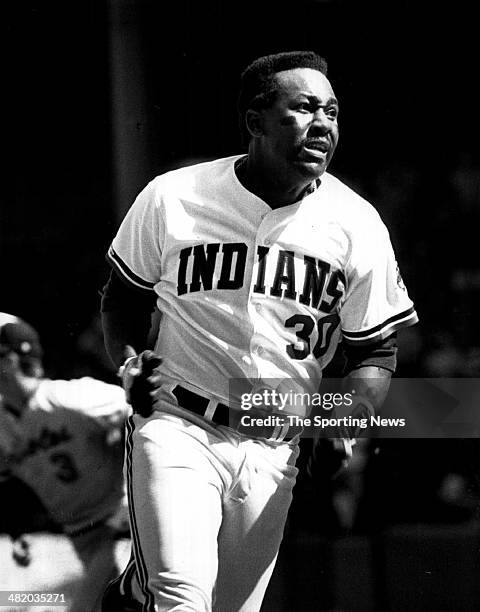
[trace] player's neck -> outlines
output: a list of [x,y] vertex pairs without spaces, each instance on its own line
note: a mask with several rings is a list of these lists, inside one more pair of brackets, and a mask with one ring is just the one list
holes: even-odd
[[271,172],[262,164],[261,160],[250,154],[241,160],[243,162],[236,166],[237,177],[245,188],[268,204],[272,208],[278,208],[292,204],[300,200],[303,195],[311,188],[312,182],[309,180],[290,182],[279,176]]

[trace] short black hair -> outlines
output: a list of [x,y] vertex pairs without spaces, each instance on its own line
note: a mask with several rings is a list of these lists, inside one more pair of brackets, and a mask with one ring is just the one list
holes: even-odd
[[241,83],[237,106],[242,137],[245,144],[249,141],[249,136],[245,121],[247,109],[253,109],[257,110],[271,106],[274,102],[277,91],[274,77],[276,73],[297,68],[309,68],[319,71],[326,76],[328,67],[326,60],[313,51],[289,51],[260,57],[253,61],[241,74]]

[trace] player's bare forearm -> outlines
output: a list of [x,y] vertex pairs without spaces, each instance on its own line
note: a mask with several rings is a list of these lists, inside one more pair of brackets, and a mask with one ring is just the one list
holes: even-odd
[[344,386],[347,391],[355,390],[357,396],[366,398],[370,402],[376,413],[380,410],[387,396],[390,384],[392,374],[389,370],[375,366],[370,365],[361,367],[351,371],[344,379]]

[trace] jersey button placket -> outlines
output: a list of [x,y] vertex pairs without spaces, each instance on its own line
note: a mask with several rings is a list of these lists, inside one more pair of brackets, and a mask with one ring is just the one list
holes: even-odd
[[[262,340],[262,336],[259,332],[259,328],[261,328],[260,321],[264,313],[264,308],[262,302],[265,298],[263,294],[254,292],[253,289],[257,279],[257,270],[258,263],[257,256],[259,246],[268,247],[272,246],[272,240],[267,236],[272,226],[272,211],[270,210],[261,214],[256,236],[255,248],[256,262],[256,269],[252,277],[249,295],[249,307],[250,315],[253,326],[253,331],[250,344],[250,349],[253,363],[257,363],[256,357],[261,358],[265,358],[268,350],[260,343]],[[257,366],[256,377],[261,376]]]

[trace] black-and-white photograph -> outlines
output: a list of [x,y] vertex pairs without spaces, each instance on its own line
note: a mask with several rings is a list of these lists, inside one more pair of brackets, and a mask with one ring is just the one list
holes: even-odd
[[0,609],[15,612],[418,612],[477,611],[480,607],[480,261],[477,235],[480,225],[478,38],[473,6],[334,0],[258,1],[124,0],[6,2],[3,11],[5,177],[0,219],[0,250],[3,273],[0,312]]

